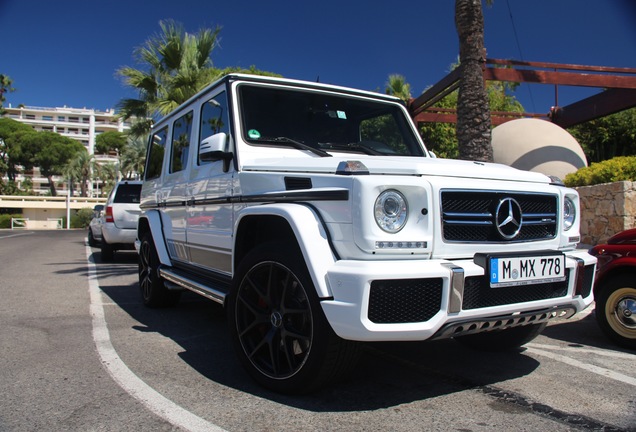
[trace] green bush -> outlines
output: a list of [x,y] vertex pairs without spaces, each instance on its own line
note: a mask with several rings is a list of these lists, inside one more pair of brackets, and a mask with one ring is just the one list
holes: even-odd
[[621,156],[615,158],[596,163],[592,163],[590,166],[582,168],[575,172],[567,175],[564,180],[565,184],[571,187],[580,186],[584,186],[621,181],[636,181],[636,156]]
[[93,209],[91,208],[83,208],[78,210],[75,214],[71,216],[70,225],[71,228],[87,228],[94,214]]
[[1,215],[0,216],[0,229],[5,228],[11,228],[11,219],[14,218],[22,218],[22,214],[3,214]]

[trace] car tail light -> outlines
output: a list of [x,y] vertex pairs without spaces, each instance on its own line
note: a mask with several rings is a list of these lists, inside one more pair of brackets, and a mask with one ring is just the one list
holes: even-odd
[[114,221],[112,206],[107,206],[106,209],[105,218],[105,222],[109,223],[107,222],[113,223]]

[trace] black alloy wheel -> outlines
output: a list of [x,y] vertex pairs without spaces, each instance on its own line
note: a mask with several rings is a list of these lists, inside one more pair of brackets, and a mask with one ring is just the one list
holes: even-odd
[[181,291],[175,290],[168,290],[165,285],[159,274],[159,260],[151,234],[147,233],[143,238],[140,246],[138,266],[139,282],[139,286],[143,304],[149,307],[160,307],[173,306],[177,304],[181,295]]
[[261,245],[247,255],[239,267],[232,292],[228,298],[228,311],[231,336],[240,360],[253,378],[263,386],[282,393],[305,393],[314,390],[340,376],[356,362],[357,344],[343,340],[336,336],[323,314],[315,289],[298,248],[279,243]]

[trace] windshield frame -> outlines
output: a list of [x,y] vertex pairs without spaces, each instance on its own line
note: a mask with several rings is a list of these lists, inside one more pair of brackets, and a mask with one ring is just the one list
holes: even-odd
[[[403,104],[398,100],[391,100],[379,93],[377,99],[369,92],[357,94],[354,90],[344,92],[337,88],[333,89],[246,81],[237,83],[235,90],[238,103],[239,127],[242,141],[251,146],[260,146],[279,147],[283,146],[280,138],[296,141],[306,146],[331,153],[352,153],[379,156],[428,157],[428,153],[413,125]],[[387,143],[365,139],[362,135],[362,123],[373,117],[374,112],[377,120],[380,114],[386,118],[385,122],[389,126],[375,125],[380,138],[394,138],[394,143]],[[276,100],[285,102],[282,109],[275,111],[270,108]],[[338,137],[337,141],[325,139],[331,132]],[[393,136],[388,135],[388,129],[392,129]],[[324,126],[333,123],[337,125],[333,127]],[[301,146],[296,146],[297,149],[302,150]]]

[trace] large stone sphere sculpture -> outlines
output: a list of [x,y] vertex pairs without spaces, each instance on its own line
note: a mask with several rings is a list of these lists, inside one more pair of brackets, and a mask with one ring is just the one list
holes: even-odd
[[564,129],[557,125],[546,120],[534,119],[517,119],[502,124],[492,129],[492,141],[494,161],[523,170],[539,172],[548,175],[556,176],[562,179],[568,174],[574,172],[580,168],[587,166],[586,158],[581,147],[574,137]]

